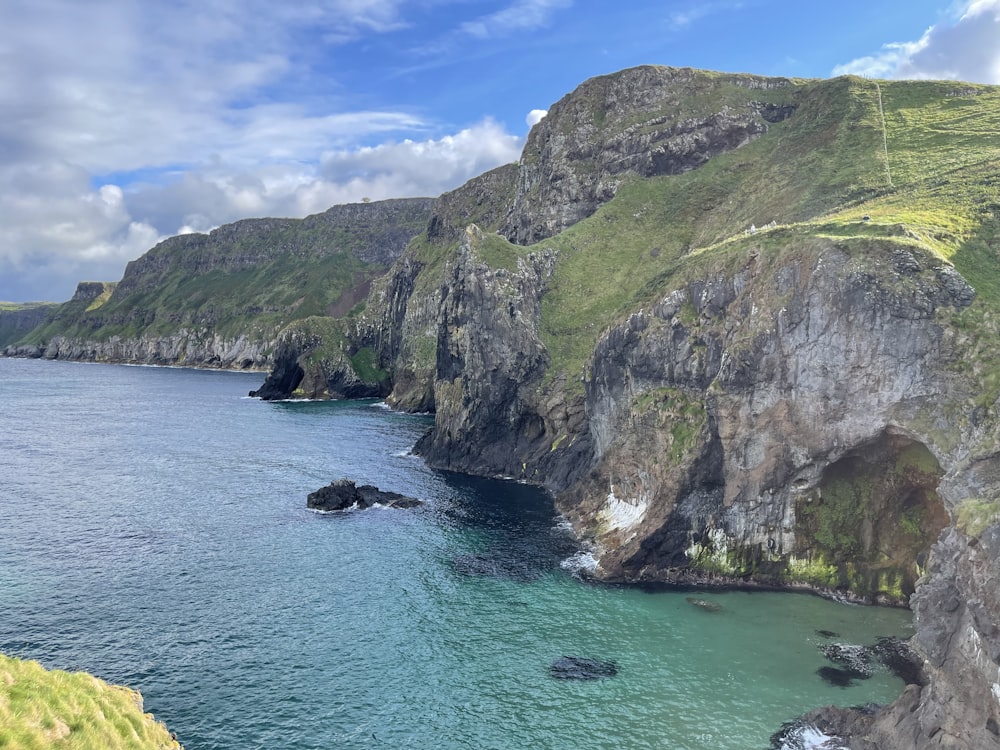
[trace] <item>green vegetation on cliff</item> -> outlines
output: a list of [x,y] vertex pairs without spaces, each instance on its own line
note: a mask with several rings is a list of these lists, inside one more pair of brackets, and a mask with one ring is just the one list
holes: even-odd
[[[491,248],[481,259],[497,267],[509,267],[513,256],[541,248],[555,249],[560,257],[543,303],[542,333],[551,357],[550,378],[565,372],[569,383],[578,383],[598,337],[610,323],[651,299],[668,284],[729,269],[758,251],[774,252],[800,244],[808,237],[828,238],[840,243],[863,240],[887,242],[931,253],[952,264],[977,288],[977,303],[961,315],[979,324],[984,313],[1000,313],[1000,260],[998,253],[1000,211],[1000,88],[949,82],[878,82],[852,77],[821,81],[795,81],[771,91],[750,91],[735,84],[716,86],[714,98],[727,105],[750,99],[792,102],[796,111],[786,119],[770,124],[765,134],[690,171],[648,178],[624,174],[613,199],[558,235],[528,247]],[[695,96],[675,118],[701,113],[706,104]],[[597,129],[604,123],[596,103],[591,113]]]
[[49,320],[21,338],[20,343],[43,346],[56,336],[86,342],[106,342],[115,337],[134,340],[181,336],[202,341],[244,337],[263,342],[273,341],[281,329],[291,321],[313,316],[343,317],[365,299],[373,279],[384,272],[401,253],[410,239],[425,228],[432,201],[428,199],[406,199],[335,207],[326,212],[302,219],[251,219],[224,226],[208,234],[181,235],[164,241],[130,264],[117,288],[83,298],[80,293],[56,310]]
[[167,729],[149,714],[143,713],[141,696],[134,690],[109,684],[88,674],[45,669],[36,662],[17,659],[0,654],[0,748],[19,750],[179,750],[180,746]]

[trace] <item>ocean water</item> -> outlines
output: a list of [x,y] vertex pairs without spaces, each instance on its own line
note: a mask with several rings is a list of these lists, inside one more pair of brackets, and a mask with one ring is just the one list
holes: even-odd
[[[576,551],[544,494],[533,487],[432,471],[408,450],[431,423],[427,417],[395,414],[371,402],[267,403],[245,397],[262,375],[0,359],[0,650],[61,669],[84,670],[142,690],[146,709],[166,723],[188,750],[382,748],[498,750],[612,748],[762,750],[781,723],[819,705],[886,702],[899,695],[903,683],[883,670],[846,688],[826,684],[816,671],[830,664],[818,649],[829,642],[871,644],[877,636],[912,634],[911,617],[904,611],[843,605],[802,594],[643,591],[587,584],[561,564]],[[421,498],[427,504],[415,510],[380,509],[323,515],[306,510],[306,494],[340,476]],[[593,681],[555,680],[549,666],[563,655],[614,662],[616,675]],[[691,604],[692,597],[719,605],[715,611]]]

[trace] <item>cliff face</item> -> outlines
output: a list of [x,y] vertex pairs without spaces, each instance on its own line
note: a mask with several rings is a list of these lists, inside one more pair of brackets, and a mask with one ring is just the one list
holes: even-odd
[[425,228],[432,199],[403,199],[340,206],[304,219],[250,219],[221,227],[208,234],[184,235],[167,239],[130,264],[118,285],[81,285],[73,299],[5,349],[8,355],[101,361],[263,369],[271,366],[281,330],[291,322],[319,315],[343,316],[365,300],[372,283],[403,251],[410,239]]
[[787,250],[764,258],[751,251],[724,270],[688,282],[609,330],[598,344],[587,389],[587,408],[597,473],[564,504],[573,517],[598,521],[597,539],[606,550],[599,563],[609,577],[644,580],[671,580],[719,575],[769,582],[796,581],[888,601],[906,600],[919,573],[915,563],[948,520],[940,479],[962,462],[935,423],[941,414],[960,415],[969,392],[949,367],[957,355],[941,324],[944,318],[970,304],[975,293],[949,266],[904,249],[791,239]]
[[414,239],[348,317],[310,316],[286,329],[262,397],[379,395],[401,409],[435,412],[435,427],[416,447],[433,467],[515,478],[548,486],[559,508],[594,550],[596,575],[604,580],[808,588],[845,599],[913,605],[918,631],[913,646],[925,662],[928,684],[913,687],[889,710],[873,714],[827,712],[822,719],[842,728],[855,747],[990,747],[998,733],[1000,638],[995,539],[1000,518],[1000,379],[997,375],[1000,269],[1000,89],[960,84],[839,80],[809,82],[647,67],[593,79],[555,105],[530,135],[520,163],[499,168],[438,199],[423,234]]
[[0,348],[10,344],[22,338],[31,331],[44,323],[58,305],[52,304],[38,304],[36,305],[11,305],[6,308],[0,308]]
[[557,380],[546,381],[547,352],[541,340],[542,299],[558,259],[555,253],[531,252],[510,268],[493,268],[481,260],[487,238],[472,228],[449,264],[439,311],[435,382],[436,428],[417,448],[433,464],[460,471],[518,477],[546,484],[557,493],[558,507],[599,547],[599,576],[613,580],[650,581],[752,580],[759,583],[802,584],[872,600],[901,603],[912,593],[932,542],[949,520],[948,510],[972,491],[963,475],[968,442],[977,428],[963,411],[971,392],[953,366],[959,356],[947,320],[973,302],[974,291],[950,266],[924,253],[891,245],[840,243],[786,235],[784,250],[764,256],[752,248],[712,264],[607,329],[597,342],[580,395]]
[[[782,122],[797,109],[789,80],[743,75],[720,75],[708,77],[701,71],[647,66],[589,80],[550,108],[546,117],[532,129],[523,152],[517,185],[509,214],[500,226],[500,232],[516,244],[527,245],[550,237],[592,214],[601,205],[613,199],[622,180],[633,174],[644,177],[679,174],[698,168],[717,155],[740,148],[767,132],[770,123]],[[732,98],[732,88],[754,91],[788,88],[785,100],[777,103],[759,101],[753,96]]]

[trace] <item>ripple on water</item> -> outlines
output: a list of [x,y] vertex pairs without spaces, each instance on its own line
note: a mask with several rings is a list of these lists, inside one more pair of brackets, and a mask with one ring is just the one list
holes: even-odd
[[[593,561],[571,545],[545,497],[532,487],[434,472],[407,453],[431,422],[362,403],[268,403],[243,397],[263,376],[0,359],[2,438],[5,523],[0,529],[0,648],[61,668],[84,669],[143,690],[147,709],[169,725],[189,750],[344,748],[730,748],[763,747],[780,724],[814,706],[889,700],[902,684],[883,669],[848,689],[828,686],[815,672],[825,664],[820,631],[836,632],[839,643],[873,644],[877,636],[910,634],[906,613],[838,605],[808,596],[706,592],[658,593],[583,584],[572,575]],[[305,509],[305,495],[340,475],[426,500],[416,512],[368,512],[321,517]],[[594,681],[553,680],[549,666],[565,654],[615,663],[617,674]],[[684,600],[688,595],[722,604],[709,614]],[[484,563],[481,573],[455,569],[462,557]]]

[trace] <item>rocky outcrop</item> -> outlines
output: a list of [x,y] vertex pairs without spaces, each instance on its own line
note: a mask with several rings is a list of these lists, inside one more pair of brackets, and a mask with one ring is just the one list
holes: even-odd
[[499,231],[514,243],[528,245],[550,237],[585,218],[614,197],[622,180],[631,174],[646,177],[679,174],[700,167],[719,154],[734,150],[765,134],[770,124],[790,117],[797,108],[790,88],[787,101],[781,104],[758,102],[750,95],[718,107],[719,89],[736,86],[750,91],[790,87],[789,80],[745,75],[722,75],[709,79],[699,70],[644,66],[589,80],[554,105],[530,133],[521,160],[517,187],[510,212]]
[[250,392],[249,396],[269,400],[277,400],[293,398],[324,399],[350,399],[388,396],[391,385],[389,374],[377,366],[372,349],[360,348],[347,339],[344,322],[326,317],[312,317],[293,323],[282,332],[274,356],[274,363],[261,388]]
[[550,447],[538,408],[537,392],[548,360],[538,334],[541,297],[555,257],[535,253],[518,260],[515,268],[493,269],[475,257],[486,238],[478,228],[471,226],[448,266],[438,315],[434,399],[436,407],[436,428],[416,449],[435,465],[478,474],[521,475],[524,462],[530,457],[544,455]]
[[1000,611],[1000,529],[996,504],[990,504],[986,528],[960,530],[950,527],[935,545],[925,580],[911,599],[917,631],[911,645],[922,659],[927,681],[911,682],[897,702],[879,710],[824,708],[806,714],[797,724],[816,727],[828,735],[837,737],[852,750],[908,750],[919,749],[980,750],[1000,747],[1000,634],[995,613]]
[[329,485],[309,494],[307,498],[307,507],[316,511],[329,512],[370,508],[376,505],[398,508],[411,508],[422,504],[419,500],[396,493],[384,491],[370,485],[356,486],[353,481],[346,479],[337,479]]

